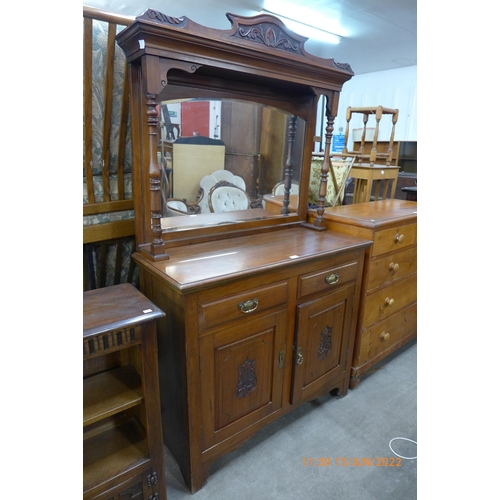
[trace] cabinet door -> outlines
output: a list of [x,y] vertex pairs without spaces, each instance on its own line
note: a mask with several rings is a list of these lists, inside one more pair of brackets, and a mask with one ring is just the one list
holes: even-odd
[[317,396],[336,387],[346,369],[348,343],[351,324],[354,290],[354,284],[298,306],[295,337],[294,370],[292,401],[294,405],[300,402]]
[[200,338],[200,355],[203,438],[203,449],[207,449],[253,424],[282,407],[283,391],[283,368],[285,349],[286,310],[251,320],[244,320],[237,325]]

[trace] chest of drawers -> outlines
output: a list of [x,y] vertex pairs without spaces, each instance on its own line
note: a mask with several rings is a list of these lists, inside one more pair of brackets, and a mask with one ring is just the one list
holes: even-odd
[[417,202],[393,199],[328,208],[324,214],[329,230],[372,240],[373,245],[366,250],[364,272],[355,345],[349,385],[352,389],[359,383],[361,375],[388,355],[416,336],[417,332]]

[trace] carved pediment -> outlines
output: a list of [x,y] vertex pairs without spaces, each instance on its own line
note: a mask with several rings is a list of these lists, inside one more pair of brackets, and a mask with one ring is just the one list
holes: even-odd
[[152,9],[147,9],[142,15],[137,17],[136,20],[141,20],[152,21],[171,26],[181,28],[185,27],[189,20],[186,16],[182,16],[181,18],[177,18],[172,16],[168,16],[156,10]]
[[286,51],[300,53],[307,38],[292,32],[277,18],[266,15],[256,16],[251,18],[238,16],[228,13],[226,15],[233,25],[233,36],[264,45],[268,47]]

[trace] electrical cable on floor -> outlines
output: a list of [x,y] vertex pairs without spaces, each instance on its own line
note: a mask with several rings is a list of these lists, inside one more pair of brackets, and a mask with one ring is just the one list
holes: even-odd
[[417,459],[417,456],[413,457],[408,457],[402,456],[395,452],[392,447],[391,445],[393,441],[398,440],[403,440],[411,442],[417,445],[417,442],[413,440],[407,438],[401,437],[394,437],[389,443],[389,448],[391,449],[392,453],[396,455],[397,457],[410,460]]

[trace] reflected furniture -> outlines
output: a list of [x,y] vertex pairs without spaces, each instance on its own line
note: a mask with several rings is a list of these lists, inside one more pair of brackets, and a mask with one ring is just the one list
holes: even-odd
[[[223,142],[219,140],[214,140],[198,136],[186,138],[183,137],[173,142],[172,159],[173,179],[173,186],[172,193],[174,198],[186,198],[188,202],[193,202],[197,199],[199,187],[198,183],[203,176],[208,175],[216,170],[224,168],[225,146]],[[193,177],[195,177],[196,182],[193,182]],[[208,204],[205,208],[208,210]],[[196,166],[195,170],[192,166]]]
[[168,198],[166,201],[166,205],[167,209],[166,213],[167,217],[194,215],[201,213],[201,208],[199,202],[190,203],[185,199]]
[[392,199],[329,208],[324,212],[329,229],[342,234],[359,236],[373,241],[373,245],[366,250],[365,267],[355,346],[350,377],[350,388],[355,387],[360,382],[360,377],[380,361],[406,343],[417,335],[417,202]]
[[[232,28],[222,31],[201,26],[185,17],[175,18],[150,9],[117,35],[128,59],[131,85],[136,215],[137,252],[133,255],[140,269],[140,290],[167,314],[158,321],[158,350],[163,436],[191,492],[201,489],[215,460],[236,449],[259,429],[309,400],[329,392],[343,396],[347,394],[365,251],[373,243],[367,239],[329,232],[324,217],[329,160],[322,161],[315,221],[307,221],[310,165],[320,96],[325,95],[325,148],[329,150],[342,85],[354,75],[349,65],[313,56],[304,49],[306,39],[290,31],[280,20],[267,14],[249,18],[227,14]],[[278,212],[265,208],[162,218],[156,161],[157,103],[184,99],[221,99],[221,110],[230,108],[221,120],[220,135],[229,150],[224,169],[243,179],[250,198],[279,199]],[[283,181],[283,195],[272,195],[272,187]],[[197,183],[195,163],[185,166]]]
[[201,213],[208,213],[213,212],[209,206],[210,193],[213,187],[217,185],[219,182],[224,181],[229,183],[245,192],[246,190],[246,184],[243,178],[233,174],[230,170],[218,169],[202,177],[199,183],[199,195],[200,199],[199,204],[201,208]]
[[120,284],[89,291],[83,293],[83,499],[137,498],[167,500],[159,398],[156,328],[156,321],[165,314],[131,284]]
[[[273,186],[272,193],[264,195],[262,203],[264,208],[268,211],[277,215],[280,214],[283,208],[284,190],[284,182],[280,181]],[[291,214],[297,212],[299,189],[299,184],[295,182],[292,182],[289,192],[289,203],[288,208]]]
[[[273,185],[272,194],[275,195],[284,195],[284,191],[285,187],[283,181],[278,182],[274,187]],[[290,195],[298,195],[299,193],[299,184],[296,182],[292,182],[289,191]]]
[[244,210],[248,210],[251,206],[251,201],[249,196],[245,190],[227,181],[218,181],[210,190],[208,194],[208,199],[209,209],[211,213],[217,213]]
[[[280,215],[283,208],[284,194],[269,194],[263,196],[263,204],[268,212],[276,215]],[[298,209],[298,194],[290,194],[289,199],[289,203],[288,208],[291,213],[296,213]]]

